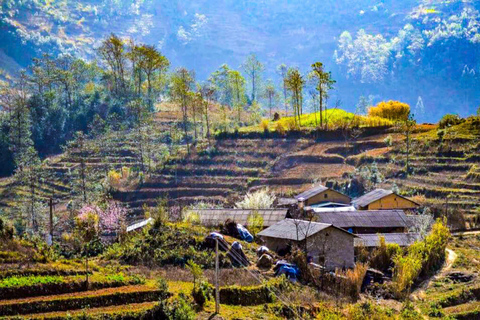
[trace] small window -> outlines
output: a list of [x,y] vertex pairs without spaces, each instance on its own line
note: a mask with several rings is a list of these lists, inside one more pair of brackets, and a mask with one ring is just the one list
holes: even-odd
[[324,195],[324,198],[328,198],[328,194],[326,192]]
[[318,264],[323,266],[325,263],[325,256],[323,255],[319,255],[318,260]]

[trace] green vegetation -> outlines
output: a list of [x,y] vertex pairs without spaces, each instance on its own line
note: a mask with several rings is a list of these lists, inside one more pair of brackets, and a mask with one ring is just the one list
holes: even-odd
[[393,287],[395,295],[400,298],[404,297],[409,293],[412,286],[420,275],[429,275],[440,267],[445,259],[445,251],[450,235],[449,229],[442,222],[438,221],[432,226],[430,234],[422,241],[417,242],[410,246],[406,255],[398,254],[393,257],[394,266],[393,267]]
[[26,277],[11,277],[0,279],[0,289],[7,288],[11,288],[28,286],[32,286],[40,284],[58,284],[63,281],[63,277],[59,276],[28,276]]

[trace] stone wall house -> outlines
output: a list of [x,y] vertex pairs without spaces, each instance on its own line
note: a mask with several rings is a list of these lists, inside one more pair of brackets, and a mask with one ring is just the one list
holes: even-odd
[[350,233],[345,230],[329,224],[292,219],[286,219],[277,223],[262,231],[258,234],[262,239],[268,248],[277,252],[285,249],[290,245],[296,245],[301,249],[306,251],[308,256],[312,257],[314,262],[320,264],[329,270],[333,270],[337,268],[353,268],[355,264],[354,259],[354,240],[356,236]]

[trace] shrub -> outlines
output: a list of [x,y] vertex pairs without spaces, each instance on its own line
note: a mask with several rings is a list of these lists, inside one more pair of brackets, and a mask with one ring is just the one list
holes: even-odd
[[396,121],[406,121],[410,113],[410,105],[397,101],[389,101],[387,102],[381,102],[375,106],[370,108],[368,112],[369,117],[378,117]]
[[269,121],[267,120],[262,120],[260,124],[261,129],[266,132],[267,131],[269,130]]
[[393,139],[391,135],[389,135],[384,139],[384,143],[388,146],[392,146],[393,142]]
[[264,220],[262,216],[257,212],[259,211],[255,211],[247,217],[247,225],[250,231],[253,235],[254,236],[263,229],[264,224]]
[[192,210],[189,210],[184,213],[184,219],[183,217],[184,222],[186,222],[195,225],[199,225],[201,221],[200,219],[200,215],[196,212]]
[[160,305],[159,309],[155,318],[161,319],[176,320],[192,320],[196,319],[196,314],[190,302],[186,296],[182,292],[179,296],[172,301],[162,301]]
[[237,286],[237,285],[220,288],[219,292],[220,298],[220,302],[223,304],[248,306],[261,304],[274,302],[275,298],[273,292],[277,292],[280,290],[287,290],[290,282],[284,277],[280,277],[263,284],[255,286]]
[[388,320],[394,318],[392,310],[385,309],[379,306],[377,306],[367,301],[368,302],[357,303],[359,304],[351,305],[348,309],[348,319],[355,320]]
[[14,232],[14,227],[7,223],[8,222],[1,217],[0,218],[0,240],[10,240],[13,238]]
[[203,269],[197,264],[192,260],[188,260],[185,266],[190,272],[192,274],[194,287],[193,290],[195,291],[197,284],[201,279],[203,276]]
[[116,188],[120,185],[121,175],[121,174],[114,170],[110,170],[108,173],[107,178],[108,182],[111,187]]
[[384,236],[380,236],[380,244],[372,253],[370,260],[370,267],[374,268],[384,272],[388,270],[392,265],[392,260],[394,256],[401,253],[401,247],[397,244],[386,244]]
[[393,281],[392,283],[394,294],[399,298],[405,298],[414,283],[420,275],[428,275],[440,267],[445,258],[445,251],[450,235],[448,228],[442,221],[437,221],[432,227],[430,234],[422,241],[416,242],[409,247],[406,255],[397,254],[393,259],[394,263]]
[[201,281],[198,285],[197,287],[192,290],[192,296],[196,304],[201,308],[205,305],[206,301],[211,299],[214,291],[211,285],[206,281]]
[[368,265],[360,263],[357,263],[354,269],[349,269],[345,271],[336,271],[337,278],[339,281],[339,288],[340,292],[347,296],[351,297],[353,299],[357,299],[360,293],[362,284],[367,270],[368,269]]
[[445,114],[439,122],[439,128],[442,129],[447,128],[452,126],[457,125],[465,121],[465,120],[460,117],[459,115],[455,114]]
[[127,167],[122,167],[121,174],[122,178],[125,179],[129,179],[131,173],[131,169]]
[[277,121],[275,124],[274,129],[279,135],[284,135],[286,132],[286,126],[281,122]]
[[275,195],[267,188],[250,193],[251,192],[247,193],[242,201],[236,203],[236,208],[243,209],[267,209],[272,208],[273,204],[275,200]]
[[165,299],[170,295],[169,293],[169,289],[168,284],[166,280],[162,278],[158,278],[157,281],[157,288],[159,291],[160,299]]

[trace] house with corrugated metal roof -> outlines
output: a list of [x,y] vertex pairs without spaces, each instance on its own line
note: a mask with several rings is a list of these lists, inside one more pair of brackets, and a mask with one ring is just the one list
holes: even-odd
[[379,210],[402,209],[406,210],[418,208],[419,204],[409,199],[395,193],[391,190],[380,189],[376,189],[358,198],[353,200],[352,203],[358,210]]
[[208,227],[215,227],[224,224],[229,219],[243,225],[248,225],[248,218],[254,214],[259,214],[263,219],[263,227],[269,227],[286,218],[288,210],[286,209],[193,209],[187,211],[187,215],[196,215],[201,224]]
[[358,234],[358,238],[355,238],[354,243],[356,248],[360,247],[364,247],[368,249],[376,248],[380,246],[380,238],[383,237],[385,241],[385,244],[397,244],[401,247],[406,247],[412,244],[416,241],[420,239],[420,235],[417,233],[386,233],[384,234]]
[[322,185],[320,185],[313,188],[307,190],[294,197],[298,202],[302,202],[304,206],[309,206],[317,204],[329,202],[332,203],[346,204],[350,204],[351,200],[350,197],[339,192]]
[[303,220],[293,219],[284,219],[265,229],[257,234],[264,241],[266,246],[270,249],[278,252],[283,250],[291,245],[295,245],[302,249],[306,250],[307,256],[311,256],[314,262],[319,264],[330,270],[338,268],[350,268],[354,267],[354,240],[357,236],[335,225]]
[[314,213],[315,217],[315,221],[333,225],[344,229],[356,234],[396,233],[403,233],[408,232],[408,223],[407,218],[403,210],[370,210],[368,211],[332,211],[328,212]]

